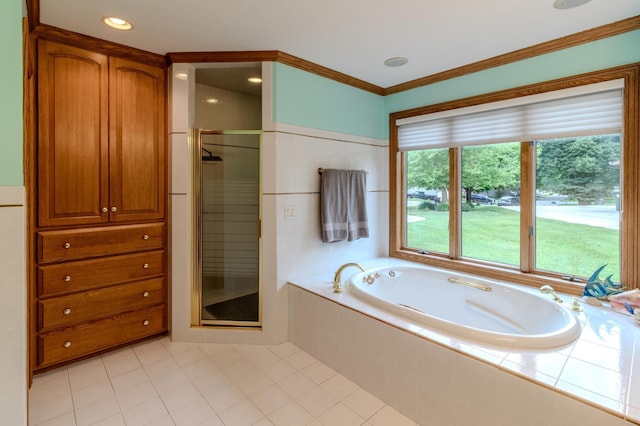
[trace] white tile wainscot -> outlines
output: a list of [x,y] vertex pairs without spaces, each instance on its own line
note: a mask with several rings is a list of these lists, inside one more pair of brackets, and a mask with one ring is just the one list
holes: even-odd
[[[333,270],[289,282],[289,329],[291,342],[350,379],[388,404],[420,424],[464,425],[561,425],[574,424],[598,426],[640,424],[640,327],[629,317],[613,312],[609,308],[585,306],[585,311],[577,314],[583,328],[580,338],[568,346],[547,350],[528,350],[494,347],[460,339],[403,319],[368,305],[345,292],[339,295],[332,293]],[[396,259],[377,259],[361,264],[366,268],[404,264]],[[343,274],[343,282],[358,271]],[[570,296],[562,295],[566,303],[571,301]]]

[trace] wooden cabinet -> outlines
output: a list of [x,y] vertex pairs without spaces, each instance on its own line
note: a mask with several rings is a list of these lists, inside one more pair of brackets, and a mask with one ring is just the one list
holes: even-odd
[[38,46],[38,227],[102,224],[100,223],[160,220],[164,217],[165,181],[165,155],[164,132],[165,110],[164,70],[159,68],[41,39]]
[[41,38],[38,42],[37,88],[38,136],[32,159],[36,162],[33,192],[36,207],[32,215],[32,265],[30,297],[30,357],[32,370],[36,372],[145,338],[167,332],[166,225],[166,142],[165,68],[93,51]]
[[[41,231],[37,234],[37,245],[38,251],[36,306],[37,360],[38,368],[45,368],[102,350],[163,332],[167,329],[166,321],[165,236],[164,224],[126,225],[84,229]],[[60,249],[70,252],[65,256],[57,255]]]

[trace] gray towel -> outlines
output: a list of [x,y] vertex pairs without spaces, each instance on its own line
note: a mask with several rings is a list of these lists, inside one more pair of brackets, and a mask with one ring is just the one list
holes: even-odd
[[324,169],[321,176],[321,184],[320,199],[322,239],[326,243],[346,240],[351,241],[361,238],[369,237],[368,223],[365,198],[366,194],[366,172],[361,170],[350,170]]

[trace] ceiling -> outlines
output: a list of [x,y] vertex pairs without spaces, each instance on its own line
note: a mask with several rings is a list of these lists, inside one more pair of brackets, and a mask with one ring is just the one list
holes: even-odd
[[[640,0],[593,0],[577,8],[561,10],[553,8],[553,0],[468,0],[446,1],[424,0],[104,0],[40,0],[40,22],[159,54],[174,52],[278,50],[384,88],[393,86],[596,27],[640,15]],[[102,16],[116,16],[130,20],[135,27],[129,31],[119,32],[106,27],[101,21]],[[405,56],[410,60],[404,67],[392,68],[383,65],[385,58]]]

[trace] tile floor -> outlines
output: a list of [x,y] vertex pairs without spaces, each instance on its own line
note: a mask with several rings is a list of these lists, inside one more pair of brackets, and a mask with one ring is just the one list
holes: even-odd
[[35,376],[29,395],[29,426],[127,426],[150,425],[154,426],[177,425],[227,426],[246,425],[342,425],[399,426],[416,424],[352,382],[290,343],[271,346],[253,345],[176,343],[165,337],[125,348]]

